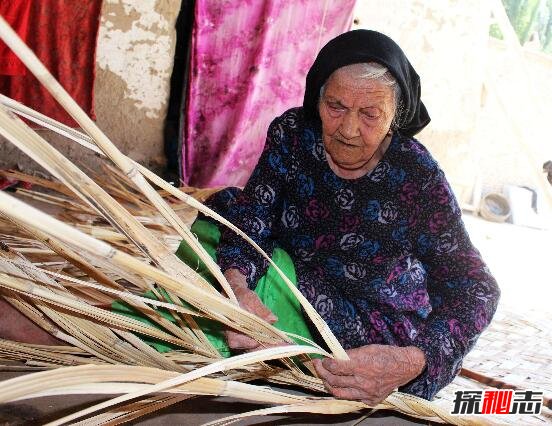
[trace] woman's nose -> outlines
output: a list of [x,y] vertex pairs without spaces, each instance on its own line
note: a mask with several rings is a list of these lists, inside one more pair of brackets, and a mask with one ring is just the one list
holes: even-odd
[[358,115],[352,111],[347,111],[343,118],[340,130],[341,135],[349,139],[351,139],[360,136]]

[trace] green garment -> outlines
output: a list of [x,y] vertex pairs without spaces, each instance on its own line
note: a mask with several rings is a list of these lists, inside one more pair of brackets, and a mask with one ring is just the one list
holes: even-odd
[[[261,300],[278,318],[274,326],[280,330],[300,336],[306,339],[313,340],[312,336],[304,320],[299,302],[285,283],[271,264],[266,273],[258,281],[255,291]],[[220,238],[220,232],[218,226],[205,220],[196,220],[190,229],[196,236],[209,255],[216,261],[216,251]],[[229,357],[231,352],[226,342],[221,324],[212,320],[196,317],[196,321],[208,339],[223,357]],[[182,241],[176,252],[178,257],[214,286],[218,287],[218,284],[205,265],[185,241]],[[276,248],[273,252],[272,261],[279,267],[292,283],[296,285],[296,277],[294,265],[289,255],[282,248]],[[157,325],[124,302],[116,302],[111,306],[114,310],[156,327]],[[178,348],[170,344],[145,336],[139,336],[146,342],[161,352],[166,352]],[[166,309],[159,308],[159,313],[174,323],[174,319]],[[144,297],[155,298],[152,292],[147,292]],[[300,339],[294,339],[299,344],[305,343]],[[168,296],[164,293],[165,297],[169,300]]]

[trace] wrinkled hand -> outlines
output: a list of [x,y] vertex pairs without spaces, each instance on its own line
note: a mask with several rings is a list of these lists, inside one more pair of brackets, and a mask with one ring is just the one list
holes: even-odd
[[[277,317],[263,304],[256,293],[248,288],[239,287],[233,290],[239,303],[242,308],[272,324],[277,321]],[[260,345],[257,341],[246,335],[232,330],[226,330],[226,336],[227,342],[230,348],[234,350],[248,350],[248,351],[257,349]]]
[[337,398],[352,400],[359,400],[370,406],[375,406],[383,400],[398,387],[409,382],[419,375],[425,367],[425,355],[421,350],[413,346],[401,347],[382,345],[368,345],[358,348],[348,350],[349,361],[334,360],[327,358],[323,360],[315,359],[314,364],[316,370],[328,391]]

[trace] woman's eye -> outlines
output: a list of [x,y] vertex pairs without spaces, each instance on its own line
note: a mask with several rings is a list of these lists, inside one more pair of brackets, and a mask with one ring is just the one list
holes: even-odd
[[328,105],[331,110],[340,112],[345,110],[343,106],[339,104],[329,103]]
[[370,120],[374,120],[379,118],[380,115],[379,112],[375,111],[368,111],[362,113],[364,117]]

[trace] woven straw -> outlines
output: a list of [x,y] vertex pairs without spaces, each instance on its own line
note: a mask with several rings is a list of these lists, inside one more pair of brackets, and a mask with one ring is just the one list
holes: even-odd
[[[552,313],[531,311],[524,311],[523,316],[510,310],[499,308],[490,326],[480,337],[475,347],[466,357],[463,364],[464,369],[492,379],[518,389],[544,392],[545,401],[552,399]],[[436,401],[442,407],[452,409],[456,391],[463,390],[496,389],[495,387],[467,378],[460,375],[437,395]],[[494,415],[492,419],[498,423],[517,425],[541,425],[545,423],[552,423],[552,410],[543,406],[541,415]],[[496,387],[505,388],[504,384]],[[487,415],[484,419],[491,419]]]

